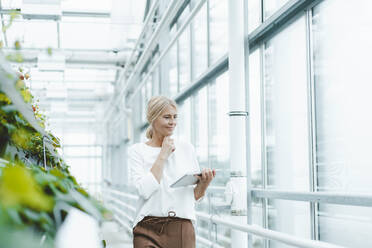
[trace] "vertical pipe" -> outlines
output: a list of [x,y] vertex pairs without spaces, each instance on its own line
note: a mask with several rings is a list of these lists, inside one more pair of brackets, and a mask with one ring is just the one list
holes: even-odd
[[[317,192],[317,184],[316,161],[316,126],[315,105],[314,70],[313,55],[312,26],[312,9],[308,9],[306,13],[306,19],[307,49],[307,57],[308,79],[308,99],[309,125],[309,134],[310,138],[309,140],[310,144],[309,148],[310,158],[310,163],[309,167],[310,173],[310,192]],[[311,231],[312,239],[319,240],[317,210],[318,206],[318,202],[310,202],[311,220]]]
[[[250,151],[251,151],[250,143],[251,139],[250,134],[250,121],[249,114],[247,111],[247,120],[245,121],[246,127],[246,160],[246,187],[247,193],[246,191],[247,198],[246,202],[247,206],[247,223],[252,225],[252,185],[251,170],[252,172],[251,165],[251,155]],[[244,54],[245,66],[244,64],[245,70],[245,108],[248,112],[250,110],[249,99],[250,92],[249,67],[249,58],[250,54],[249,45],[249,41],[248,37],[249,33],[249,21],[248,0],[243,2],[244,30]],[[247,236],[248,240],[247,247],[252,247],[252,235],[248,233]]]
[[[266,153],[267,155],[266,144],[266,114],[265,91],[265,72],[266,74],[265,65],[265,44],[261,45],[260,57],[261,61],[260,60],[261,66],[261,104],[262,108],[261,111],[262,117],[261,121],[262,127],[261,125],[262,133],[262,169],[263,189],[267,189],[268,179],[267,158]],[[263,207],[263,216],[264,218],[263,227],[268,229],[269,225],[268,226],[269,221],[268,216],[269,216],[268,209],[268,200],[269,199],[265,198],[262,201]],[[264,248],[268,248],[269,246],[269,240],[265,238],[264,243]]]
[[[246,108],[246,96],[245,87],[247,59],[245,51],[248,47],[245,46],[245,40],[246,28],[244,20],[244,1],[238,0],[228,0],[228,7],[229,42],[228,46],[229,50],[229,78],[230,84],[229,92],[230,140],[231,152],[230,156],[231,170],[231,175],[230,182],[233,188],[233,199],[231,208],[232,220],[238,223],[246,223],[247,219],[247,184],[246,177],[247,173],[246,168],[246,121],[247,115]],[[247,247],[248,243],[247,234],[236,230],[232,230],[231,235],[231,247]]]
[[[264,58],[265,46],[263,42],[260,47],[260,84],[261,90],[260,100],[261,112],[260,110],[261,118],[261,163],[262,183],[262,187],[265,189],[267,185],[267,171],[266,154],[265,137],[266,133],[265,116],[265,112],[264,83],[265,67]],[[261,200],[262,202],[262,209],[263,227],[268,229],[268,202],[267,198]],[[265,0],[260,0],[260,19],[261,25],[265,20]],[[264,238],[263,242],[264,248],[268,248],[268,240]]]

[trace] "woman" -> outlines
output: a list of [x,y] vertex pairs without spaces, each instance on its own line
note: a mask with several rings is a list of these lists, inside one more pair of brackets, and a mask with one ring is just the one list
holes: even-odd
[[190,186],[175,188],[168,187],[186,173],[201,173],[193,146],[185,142],[176,142],[170,137],[173,133],[177,123],[177,106],[174,101],[163,96],[155,96],[148,102],[147,113],[147,119],[150,124],[146,134],[148,141],[144,143],[138,143],[131,146],[128,150],[128,158],[131,174],[131,181],[137,189],[139,196],[139,201],[135,220],[133,224],[134,248],[152,247],[161,248],[190,248],[195,247],[195,238],[194,225],[196,220],[194,206],[196,201],[203,197],[208,186],[216,174],[214,170],[204,169],[196,186]]

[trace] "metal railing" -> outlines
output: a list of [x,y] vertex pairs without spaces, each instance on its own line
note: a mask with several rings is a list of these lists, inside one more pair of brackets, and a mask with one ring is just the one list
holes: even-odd
[[[261,227],[256,225],[242,224],[219,217],[215,215],[212,215],[196,211],[197,218],[203,220],[208,221],[214,224],[219,224],[232,229],[237,230],[258,236],[267,239],[298,247],[307,248],[344,248],[341,246],[324,242],[296,237],[292,235],[280,232],[267,229]],[[138,196],[126,193],[121,192],[114,189],[107,188],[103,191],[119,194],[117,193],[120,192],[120,195],[132,200],[136,198],[138,199]],[[209,240],[204,238],[197,235],[196,240],[201,243],[208,246],[213,247],[221,247],[217,244],[216,244]],[[129,205],[124,203],[120,200],[115,199],[111,196],[106,195],[103,197],[107,197],[115,202],[126,207]],[[129,216],[121,211],[116,207],[114,205],[114,210],[118,213],[122,212],[122,216],[126,216],[129,221]]]
[[342,246],[335,245],[328,243],[320,241],[310,240],[296,237],[292,235],[288,234],[259,227],[255,225],[241,224],[234,222],[225,220],[215,215],[211,215],[199,212],[197,212],[197,217],[201,219],[208,220],[216,224],[220,224],[235,230],[237,230],[248,233],[268,239],[276,241],[297,247],[308,248],[342,248]]
[[137,196],[132,194],[119,191],[114,189],[104,188],[103,187],[103,191],[104,191],[115,194],[120,196],[127,197],[129,199],[133,200],[137,200],[140,198]]
[[286,191],[272,190],[256,189],[251,190],[253,197],[260,198],[278,199],[287,200],[299,201],[314,202],[323,203],[344,205],[353,206],[363,206],[372,207],[372,195],[368,194],[347,194],[339,192],[304,192]]
[[196,237],[196,241],[202,244],[206,245],[210,247],[217,248],[223,248],[223,247],[207,239],[197,235]]
[[[343,193],[345,192],[317,192],[295,191],[286,191],[271,189],[266,189],[252,188],[250,191],[253,197],[257,198],[278,199],[284,200],[299,201],[312,202],[334,204],[352,206],[357,206],[372,207],[372,194]],[[213,192],[224,193],[224,187],[212,185],[208,187],[208,191]]]
[[109,198],[111,201],[115,202],[123,207],[128,209],[134,213],[136,213],[136,211],[135,207],[131,206],[124,202],[111,196],[107,196],[109,195],[105,196],[103,196]]

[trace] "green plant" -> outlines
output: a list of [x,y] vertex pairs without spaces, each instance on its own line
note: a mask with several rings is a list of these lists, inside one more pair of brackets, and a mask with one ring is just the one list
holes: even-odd
[[[67,214],[65,206],[77,208],[89,214],[99,221],[110,215],[100,202],[91,197],[77,182],[75,178],[70,174],[68,166],[58,154],[59,140],[49,132],[45,131],[47,118],[40,111],[37,103],[24,82],[30,79],[30,74],[20,67],[15,74],[11,69],[0,53],[0,157],[9,162],[4,165],[0,163],[0,247],[26,247],[31,248],[35,247],[51,248],[60,224],[64,221]],[[20,62],[24,60],[20,52],[20,43],[16,41],[15,46],[17,51],[6,56],[7,60]],[[40,240],[42,236],[47,238],[41,245]],[[10,23],[17,16],[15,12],[11,18]],[[47,169],[43,167],[44,163],[48,165]],[[5,28],[9,28],[9,23]],[[51,53],[50,48],[47,53]]]

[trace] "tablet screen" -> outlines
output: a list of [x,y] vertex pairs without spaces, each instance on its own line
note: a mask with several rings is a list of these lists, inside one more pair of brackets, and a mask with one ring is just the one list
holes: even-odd
[[171,185],[169,186],[172,188],[181,187],[185,186],[192,185],[196,184],[198,182],[198,178],[195,175],[197,174],[186,174],[183,176]]

